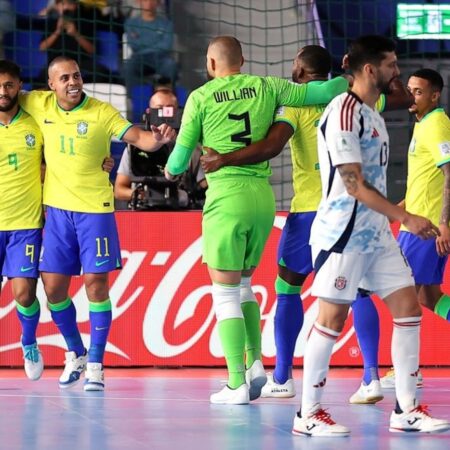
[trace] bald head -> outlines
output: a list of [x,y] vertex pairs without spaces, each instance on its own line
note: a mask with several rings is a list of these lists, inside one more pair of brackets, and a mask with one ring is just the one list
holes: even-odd
[[164,89],[158,90],[151,96],[149,103],[149,107],[153,109],[157,109],[165,107],[172,107],[177,110],[178,106],[177,96],[169,89]]
[[231,36],[218,36],[211,41],[208,47],[207,56],[207,63],[208,75],[212,78],[240,73],[240,69],[243,63],[242,48],[240,42],[235,38]]
[[55,68],[56,67],[62,63],[71,63],[72,65],[76,65],[78,68],[78,65],[76,61],[72,58],[67,56],[61,55],[63,56],[58,56],[53,59],[50,63],[48,67],[48,75],[50,79],[51,75]]

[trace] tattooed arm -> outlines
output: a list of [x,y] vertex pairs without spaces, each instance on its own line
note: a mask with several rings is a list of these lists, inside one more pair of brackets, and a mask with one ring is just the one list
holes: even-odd
[[449,226],[450,218],[450,163],[447,163],[441,166],[444,176],[444,181],[443,194],[441,216],[440,215],[439,228],[442,235],[436,239],[436,247],[438,254],[442,256],[446,255],[450,253],[450,230]]
[[406,210],[392,203],[385,197],[374,187],[363,178],[360,163],[351,163],[349,164],[343,164],[338,166],[338,170],[348,193],[358,201],[377,212],[386,216],[391,220],[398,220],[408,228],[412,233],[417,235],[422,238],[428,238],[433,237],[439,234],[439,229],[432,224],[429,220],[422,217],[408,213]]

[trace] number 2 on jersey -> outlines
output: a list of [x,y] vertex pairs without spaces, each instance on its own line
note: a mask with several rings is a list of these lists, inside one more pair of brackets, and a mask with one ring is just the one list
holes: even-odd
[[231,120],[240,121],[244,120],[244,130],[238,133],[231,135],[231,142],[243,143],[247,146],[251,144],[251,130],[250,117],[248,112],[238,115],[229,113],[227,117]]

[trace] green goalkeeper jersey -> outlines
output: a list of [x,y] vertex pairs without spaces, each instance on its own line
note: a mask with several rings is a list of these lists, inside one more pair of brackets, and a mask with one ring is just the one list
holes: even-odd
[[[199,141],[204,147],[210,147],[221,153],[227,153],[239,149],[264,138],[273,121],[276,108],[281,105],[298,106],[327,103],[335,96],[347,90],[348,84],[344,78],[339,77],[319,85],[303,84],[299,85],[277,77],[264,77],[245,74],[237,74],[228,76],[215,78],[193,92],[189,97],[184,110],[180,131],[175,148],[168,161],[168,171],[175,175],[183,172],[186,168],[191,154]],[[226,166],[215,172],[207,175],[208,180],[222,176],[237,175],[267,177],[272,175],[268,161],[255,164],[239,166]]]

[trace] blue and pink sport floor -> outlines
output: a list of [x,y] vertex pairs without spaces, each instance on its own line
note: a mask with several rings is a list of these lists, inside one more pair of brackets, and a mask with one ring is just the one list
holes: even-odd
[[[151,450],[222,450],[247,449],[282,450],[297,449],[320,450],[336,449],[355,450],[450,450],[450,433],[434,434],[395,434],[388,431],[389,417],[395,401],[393,390],[385,390],[385,399],[376,405],[350,405],[347,400],[359,385],[361,369],[331,369],[323,402],[336,421],[351,428],[351,436],[346,438],[310,438],[291,435],[293,417],[299,406],[301,387],[301,370],[294,370],[298,394],[292,399],[259,399],[246,406],[210,405],[209,395],[222,387],[221,382],[226,379],[226,369],[120,369],[106,368],[106,390],[102,393],[84,393],[81,383],[69,390],[60,390],[58,386],[59,369],[47,369],[42,379],[36,382],[29,381],[20,369],[0,369],[0,450],[72,450],[146,449]],[[450,368],[423,368],[424,387],[417,392],[420,403],[429,405],[432,415],[450,420]]]

